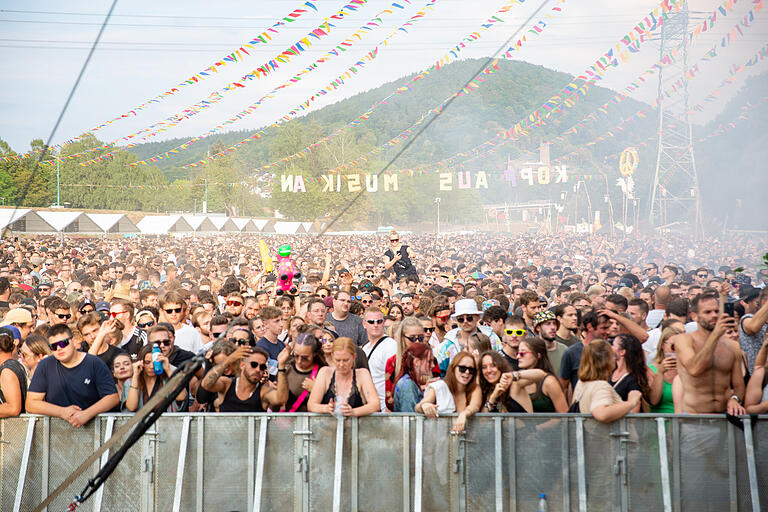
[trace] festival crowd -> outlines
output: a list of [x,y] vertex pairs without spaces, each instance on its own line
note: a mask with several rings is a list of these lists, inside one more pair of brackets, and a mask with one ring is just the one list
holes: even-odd
[[765,243],[753,238],[695,241],[671,234],[657,237],[590,235],[399,234],[394,231],[380,235],[265,237],[268,246],[291,245],[296,268],[295,293],[280,293],[280,276],[266,271],[255,236],[114,239],[34,237],[2,241],[0,251],[0,418],[32,413],[58,417],[79,428],[100,413],[137,411],[157,393],[180,366],[200,353],[206,360],[188,386],[172,398],[168,411],[225,412],[310,412],[352,417],[389,412],[416,412],[431,418],[457,412],[452,430],[462,432],[473,413],[587,413],[600,422],[613,422],[631,412],[768,414],[768,270],[760,262]]

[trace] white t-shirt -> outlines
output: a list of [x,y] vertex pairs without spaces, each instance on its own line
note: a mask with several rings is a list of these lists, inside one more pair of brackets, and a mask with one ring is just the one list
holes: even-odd
[[648,331],[648,338],[642,345],[643,350],[651,355],[651,359],[655,358],[656,353],[661,334],[661,329],[657,327]]
[[431,388],[434,390],[436,397],[437,414],[450,414],[456,412],[456,408],[454,399],[445,381],[441,379],[430,383],[427,385],[426,390]]
[[191,352],[194,354],[198,354],[203,348],[202,338],[199,332],[193,327],[185,324],[180,328],[175,330],[175,340],[174,345]]
[[397,353],[397,342],[389,337],[387,337],[380,342],[378,347],[370,354],[376,343],[370,342],[362,348],[368,358],[368,364],[370,373],[376,390],[380,400],[381,412],[386,412],[386,400],[385,373],[387,360]]

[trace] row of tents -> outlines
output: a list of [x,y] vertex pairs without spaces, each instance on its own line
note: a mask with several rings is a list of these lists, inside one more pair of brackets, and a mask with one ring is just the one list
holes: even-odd
[[0,231],[10,231],[14,233],[55,234],[61,233],[94,235],[103,234],[148,235],[238,233],[268,233],[289,235],[319,233],[323,227],[322,222],[295,222],[275,219],[242,218],[219,215],[154,215],[146,214],[135,223],[126,213],[92,213],[67,209],[57,210],[45,210],[5,208],[0,210]]

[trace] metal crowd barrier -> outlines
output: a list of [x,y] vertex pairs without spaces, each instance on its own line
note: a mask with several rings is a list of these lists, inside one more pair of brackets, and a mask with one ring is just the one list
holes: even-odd
[[[632,415],[607,426],[581,415],[478,415],[468,421],[466,435],[450,435],[453,418],[426,419],[419,415],[391,414],[339,421],[335,417],[303,414],[165,414],[134,446],[104,486],[77,511],[295,511],[415,511],[489,511],[504,512],[536,510],[540,492],[547,495],[548,511],[760,511],[768,508],[768,416],[755,421],[745,416],[743,431],[719,416]],[[128,419],[128,415],[103,415],[78,430],[62,420],[30,415],[0,421],[0,511],[32,510]],[[95,464],[47,509],[62,512],[98,469]]]

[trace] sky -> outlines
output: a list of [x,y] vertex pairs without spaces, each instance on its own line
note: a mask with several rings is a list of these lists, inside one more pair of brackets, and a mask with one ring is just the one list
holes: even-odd
[[[126,112],[212,64],[257,35],[303,3],[299,0],[222,1],[172,0],[161,1],[118,1],[113,15],[52,140],[52,145],[65,141]],[[26,151],[34,137],[47,140],[112,2],[102,0],[61,2],[0,0],[0,136],[18,152]],[[405,33],[395,35],[373,63],[338,90],[313,103],[314,110],[430,66],[469,33],[477,30],[505,1],[501,0],[437,0],[434,9]],[[566,0],[560,13],[541,35],[531,38],[518,54],[518,59],[577,75],[610,48],[658,3],[651,0]],[[154,105],[135,116],[115,123],[95,133],[100,140],[113,142],[175,114],[206,97],[216,89],[245,75],[301,38],[344,5],[342,0],[315,0],[317,10],[282,28],[269,44],[260,45],[241,63],[227,65],[222,72]],[[392,3],[370,0],[353,15],[338,22],[330,36],[272,74],[226,96],[224,100],[152,140],[200,135],[232,116],[312,62]],[[385,17],[384,24],[340,56],[322,65],[296,85],[283,89],[254,113],[228,128],[254,130],[280,118],[372,49],[424,5],[428,0],[399,1],[405,8]],[[717,58],[702,65],[699,75],[688,83],[692,105],[700,101],[728,75],[729,66],[742,63],[767,43],[768,13],[766,8],[738,41],[728,46]],[[462,57],[491,57],[543,1],[528,0],[512,9],[496,27],[462,53]],[[659,57],[659,43],[649,42],[628,62],[608,72],[600,85],[620,91]],[[689,51],[689,62],[694,62],[715,44],[752,6],[752,0],[738,0],[736,10],[709,32],[699,37]],[[692,118],[693,123],[707,122],[738,92],[745,76],[766,71],[766,61],[739,75],[739,83],[726,89],[723,98]],[[690,0],[692,17],[708,14],[722,2],[707,0]],[[633,94],[634,98],[648,102],[656,96],[658,82],[652,81]],[[541,13],[548,12],[557,2],[549,0]],[[455,77],[457,89],[470,77]]]

